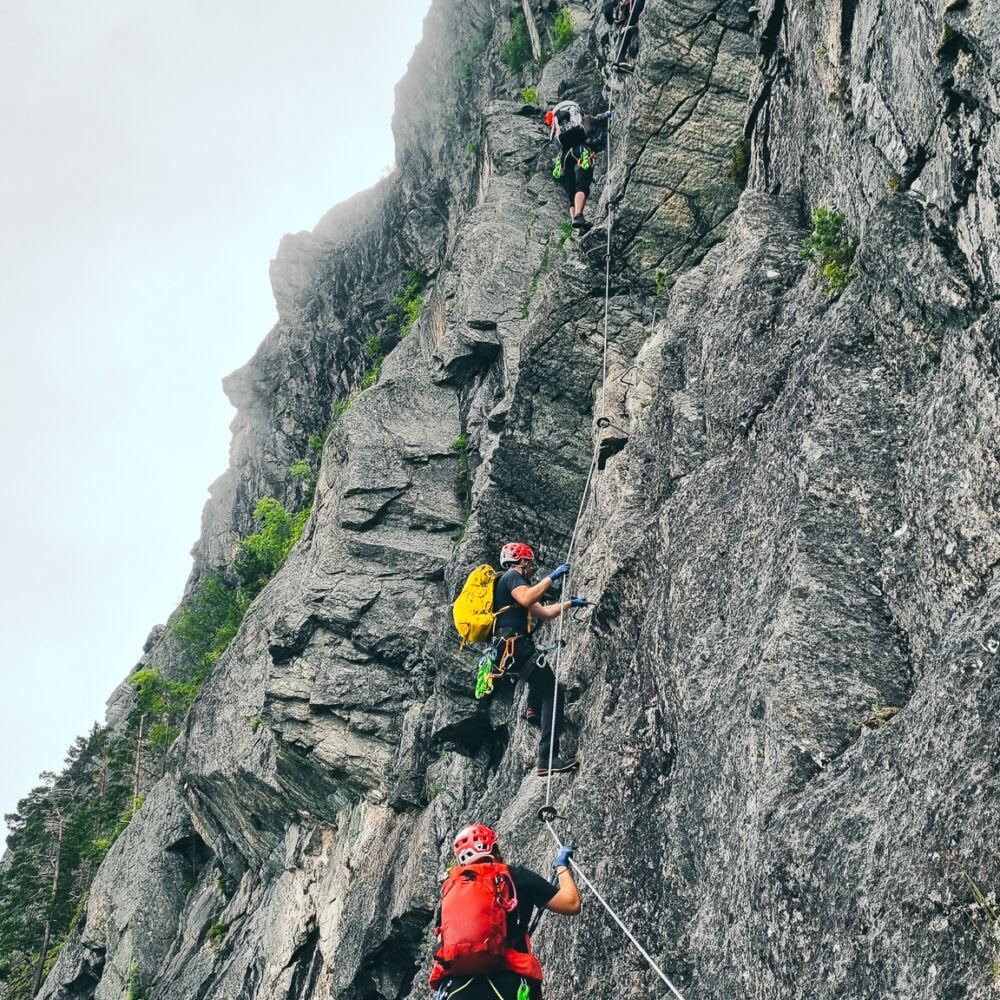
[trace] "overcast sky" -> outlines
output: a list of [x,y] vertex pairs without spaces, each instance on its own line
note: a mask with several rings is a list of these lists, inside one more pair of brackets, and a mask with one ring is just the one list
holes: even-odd
[[135,664],[150,627],[165,620],[183,593],[208,487],[226,468],[233,410],[221,391],[221,378],[245,362],[276,320],[267,271],[282,234],[313,228],[328,208],[376,182],[394,160],[390,128],[394,89],[413,51],[430,0],[238,0],[7,0],[0,37],[0,201],[0,337],[0,444],[4,471],[0,517],[4,558],[0,602],[3,649],[0,661],[0,814],[12,811],[45,770],[60,770],[69,744],[103,718],[105,700]]

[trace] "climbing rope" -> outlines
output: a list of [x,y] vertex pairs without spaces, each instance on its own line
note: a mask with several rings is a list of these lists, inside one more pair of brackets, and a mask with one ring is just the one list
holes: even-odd
[[[650,966],[664,982],[678,1000],[684,1000],[683,996],[632,933],[587,877],[572,857],[567,859],[575,874],[590,890]],[[546,818],[544,823],[560,850],[564,846],[554,829],[550,819]],[[546,811],[542,810],[540,816]]]
[[[614,210],[609,191],[606,230],[602,377],[596,426],[599,432],[610,425],[607,416],[608,345],[609,341],[611,239],[614,222]],[[552,774],[557,720],[556,701],[559,696],[560,664],[563,644],[563,623],[564,615],[560,615],[553,663],[554,687],[545,801],[545,805],[538,813],[560,850],[564,846],[554,829],[551,820],[558,817],[551,803]],[[574,873],[593,894],[677,1000],[685,999],[573,859],[571,856],[568,861]],[[583,489],[579,507],[570,538],[565,560],[570,566],[584,511],[598,465],[600,452],[600,432],[596,437],[592,458]],[[610,115],[606,148],[610,174],[612,154]],[[570,583],[572,569],[565,579],[564,592],[571,592]],[[611,90],[608,101],[608,112],[612,111],[614,94]],[[631,10],[622,43],[632,22]]]
[[[599,431],[610,425],[606,413],[607,399],[610,286],[611,238],[614,222],[614,211],[609,192],[605,260],[605,292],[604,296],[602,381],[599,399],[599,415],[595,424]],[[552,825],[551,819],[556,817],[555,809],[551,805],[552,770],[555,742],[557,714],[555,701],[559,696],[560,662],[563,643],[563,615],[560,614],[553,666],[554,680],[553,705],[545,804],[538,813],[560,850],[564,846]],[[685,999],[573,859],[571,856],[568,861],[574,873],[594,895],[653,970],[665,984],[677,1000]],[[598,465],[600,450],[600,433],[595,442],[592,459],[583,490],[579,507],[564,562],[572,564],[572,558],[583,514]],[[609,174],[612,158],[611,133],[609,120],[607,151]],[[564,592],[571,592],[569,585],[572,569],[566,577]],[[613,90],[609,95],[608,110],[613,110]],[[631,14],[627,28],[631,25]]]
[[[572,555],[589,492],[599,460],[600,452],[601,432],[610,424],[606,414],[607,398],[610,283],[611,241],[614,220],[614,210],[609,191],[607,210],[605,261],[605,287],[604,292],[602,377],[596,426],[598,430],[596,437],[591,463],[585,483],[565,560],[572,566]],[[556,646],[553,664],[554,681],[553,706],[549,746],[549,756],[547,772],[545,806],[551,803],[552,767],[556,739],[557,701],[559,694],[560,665],[563,642],[563,615],[559,615]],[[608,122],[606,151],[609,177],[612,158],[611,117]],[[570,593],[571,569],[565,580],[563,593]],[[608,112],[613,112],[614,94],[611,90],[608,97]]]
[[[553,692],[553,705],[550,735],[548,769],[546,780],[546,807],[551,801],[552,767],[556,735],[557,703],[559,696],[559,668],[563,643],[563,622],[564,616],[560,614],[558,620],[557,638],[553,666],[554,681]],[[601,441],[598,435],[595,445],[592,459],[566,556],[566,563],[570,562],[589,489],[597,466]],[[571,574],[567,574],[565,592],[569,591],[568,583]]]

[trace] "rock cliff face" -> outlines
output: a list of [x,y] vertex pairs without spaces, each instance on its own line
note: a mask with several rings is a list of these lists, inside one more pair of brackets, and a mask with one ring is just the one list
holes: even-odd
[[[474,818],[495,825],[510,857],[547,872],[555,844],[535,814],[545,800],[520,689],[473,700],[475,656],[459,652],[447,611],[467,571],[516,537],[533,543],[544,568],[562,562],[575,528],[572,587],[597,603],[582,621],[566,621],[559,670],[569,693],[567,745],[584,759],[580,774],[553,779],[554,826],[595,886],[687,998],[987,998],[998,991],[998,729],[1000,241],[1000,6],[992,2],[774,0],[647,5],[635,74],[603,85],[603,22],[589,4],[570,4],[578,37],[539,69],[514,77],[499,58],[520,3],[436,0],[396,102],[397,172],[281,246],[271,272],[281,319],[250,362],[225,382],[236,409],[231,468],[214,486],[196,551],[195,577],[225,563],[261,495],[294,498],[287,469],[362,382],[369,339],[381,331],[408,270],[427,278],[420,317],[329,430],[311,519],[283,568],[255,602],[191,711],[168,769],[103,864],[79,926],[44,985],[43,998],[320,998],[387,1000],[425,996],[432,915],[455,829]],[[667,989],[588,893],[580,919],[543,919],[536,941],[552,998],[647,998]],[[541,109],[518,98],[526,84],[548,105],[569,95],[598,111],[614,98],[613,137],[587,214],[614,221],[606,274],[604,231],[568,240]],[[817,205],[840,209],[859,240],[855,278],[830,301],[798,253]],[[525,0],[543,40],[556,9]],[[746,190],[738,188],[740,152],[749,156]]]

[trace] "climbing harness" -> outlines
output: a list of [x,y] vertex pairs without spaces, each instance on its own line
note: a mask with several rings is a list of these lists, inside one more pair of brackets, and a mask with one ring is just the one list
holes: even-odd
[[[563,177],[564,161],[571,156],[575,159],[582,170],[589,170],[592,166],[592,158],[593,154],[589,147],[585,145],[581,147],[572,147],[563,151],[555,158],[552,173],[552,177],[558,181]],[[579,148],[580,152],[576,152]]]
[[[503,638],[495,638],[483,654],[478,663],[475,696],[479,700],[493,692],[495,680],[508,674],[509,667],[514,658],[516,640],[525,637],[519,634]],[[535,669],[551,667],[551,661],[547,654],[556,649],[556,642],[546,645],[536,647]],[[579,620],[575,614],[574,620]],[[517,674],[511,675],[516,679]]]
[[[448,1000],[448,998],[456,996],[474,982],[471,977],[467,982],[452,992],[446,992],[451,980],[441,984],[436,995],[436,1000]],[[516,996],[516,1000],[530,1000],[530,988],[526,980],[522,979]],[[487,982],[499,1000],[504,1000],[492,980],[487,977]]]
[[509,661],[513,659],[516,640],[524,636],[514,635],[503,639],[495,637],[479,661],[475,693],[476,699],[481,699],[485,696],[492,693],[494,681],[505,673]]
[[[646,961],[671,991],[678,1000],[684,1000],[683,996],[632,933],[587,877],[571,855],[567,860],[568,865],[572,867],[574,873],[590,890]],[[565,846],[553,828],[553,821],[560,818],[553,807],[547,806],[539,810],[538,817],[544,824],[560,850]]]

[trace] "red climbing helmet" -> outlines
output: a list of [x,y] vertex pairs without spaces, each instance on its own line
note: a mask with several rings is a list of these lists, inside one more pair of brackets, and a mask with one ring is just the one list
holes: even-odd
[[454,843],[454,851],[457,862],[461,865],[467,865],[484,858],[490,856],[497,842],[497,837],[491,829],[482,824],[473,824],[462,829],[456,836]]
[[534,553],[528,545],[518,542],[512,542],[503,546],[500,553],[500,563],[501,567],[515,564],[525,559],[534,561],[535,558]]

